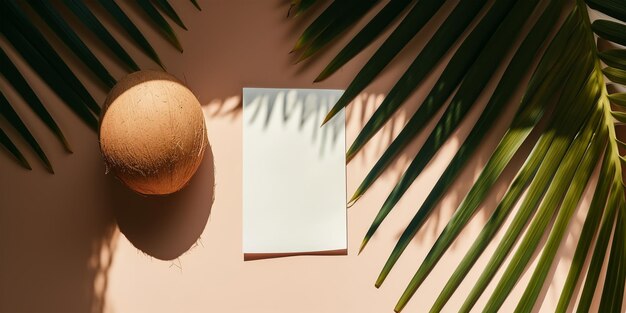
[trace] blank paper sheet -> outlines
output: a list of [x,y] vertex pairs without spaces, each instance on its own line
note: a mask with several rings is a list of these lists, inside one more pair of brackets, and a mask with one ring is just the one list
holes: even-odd
[[344,92],[338,90],[245,88],[243,92],[243,250],[245,259],[252,259],[303,254],[347,254],[345,144],[345,114],[343,110],[321,128],[320,126],[326,114]]

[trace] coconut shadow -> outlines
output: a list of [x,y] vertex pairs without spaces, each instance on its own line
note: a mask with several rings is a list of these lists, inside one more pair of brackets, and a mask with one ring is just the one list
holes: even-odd
[[214,188],[215,184],[214,167],[214,157],[209,143],[201,164],[187,186],[173,194],[161,196],[147,196],[136,193],[129,189],[120,181],[111,177],[107,192],[110,196],[110,206],[117,221],[120,230],[135,247],[147,254],[160,260],[171,260],[177,258],[187,251],[197,242],[205,227],[214,201]]

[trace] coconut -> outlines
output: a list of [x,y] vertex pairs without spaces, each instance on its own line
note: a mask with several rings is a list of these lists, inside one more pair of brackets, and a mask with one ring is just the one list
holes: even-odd
[[176,192],[186,185],[199,166],[208,143],[203,113],[199,102],[192,92],[181,82],[173,76],[161,71],[143,70],[131,74],[120,80],[111,90],[105,101],[101,118],[99,131],[100,147],[107,169],[115,174],[123,183],[136,192],[148,195],[161,195]]

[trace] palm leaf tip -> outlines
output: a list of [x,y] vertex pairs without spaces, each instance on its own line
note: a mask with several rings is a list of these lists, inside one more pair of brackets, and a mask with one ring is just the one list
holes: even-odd
[[175,10],[171,5],[168,0],[155,0],[158,6],[162,9],[165,14],[179,26],[185,30],[187,31],[188,30],[179,16]]
[[356,192],[355,192],[348,202],[347,201],[347,206],[350,207],[352,207],[358,200],[361,196],[361,195]]
[[616,93],[608,95],[609,100],[613,103],[619,106],[625,107],[626,109],[626,93]]
[[163,17],[149,0],[137,0],[137,2],[150,19],[155,25],[164,37],[181,53],[183,53],[183,47],[171,26],[169,24]]
[[356,155],[355,153],[351,153],[349,150],[347,154],[346,152],[346,164],[349,164]]
[[[395,307],[394,308],[394,312],[399,313],[403,310],[408,302],[408,301],[409,300],[397,303]],[[403,296],[404,298],[404,295]]]
[[607,67],[603,69],[602,70],[602,71],[607,78],[613,82],[626,85],[626,71],[611,67]]
[[325,70],[324,70],[312,81],[315,83],[321,82],[322,81],[329,77],[332,73],[329,72]]
[[369,242],[369,238],[367,237],[363,239],[359,248],[358,255],[360,255],[365,248],[368,242]]
[[50,173],[54,173],[52,166],[47,156],[36,139],[32,134],[28,128],[24,123],[21,118],[13,108],[6,98],[2,92],[0,92],[0,115],[5,117],[14,128],[19,132],[22,137],[29,145],[35,152],[43,163],[45,167]]
[[297,51],[305,47],[305,42],[303,38],[301,36],[296,42],[296,43],[290,51],[290,53],[296,52]]
[[294,16],[297,16],[306,11],[312,6],[314,5],[317,0],[292,0],[290,6],[287,17],[288,16],[289,17],[292,10],[294,10],[295,11]]
[[6,54],[3,49],[0,49],[0,73],[6,77],[13,87],[31,108],[56,136],[62,143],[66,151],[71,153],[72,150],[66,138],[54,119],[48,111],[17,68]]
[[620,69],[626,70],[626,49],[614,49],[600,52],[599,55],[602,61],[609,66]]
[[29,170],[32,170],[32,168],[27,160],[21,152],[15,145],[2,129],[0,127],[0,144],[5,147],[8,151],[22,167]]
[[325,117],[323,121],[320,126],[320,127],[325,125],[328,122],[338,113],[339,109],[336,109],[334,106],[328,113]]
[[310,49],[307,49],[299,56],[295,63],[296,64],[297,64],[307,59],[314,54],[313,53]]
[[199,11],[203,11],[202,10],[200,6],[197,1],[198,0],[190,0],[195,8]]
[[379,213],[375,220],[376,220],[370,227],[366,233],[362,241],[360,246],[359,253],[365,249],[370,240],[373,236],[377,229],[380,224],[380,218],[381,214],[379,211]]

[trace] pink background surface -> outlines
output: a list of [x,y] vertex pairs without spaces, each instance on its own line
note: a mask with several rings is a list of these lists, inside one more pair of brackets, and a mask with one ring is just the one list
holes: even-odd
[[[135,5],[127,1],[118,1],[154,44],[169,72],[186,82],[202,103],[212,152],[208,154],[189,187],[171,197],[147,198],[134,194],[109,175],[105,175],[96,135],[79,121],[16,54],[11,47],[7,51],[36,90],[69,138],[75,153],[68,156],[54,137],[1,78],[0,87],[30,126],[53,163],[57,174],[49,175],[29,148],[19,142],[34,169],[31,173],[19,168],[3,151],[0,162],[0,311],[13,312],[304,312],[391,312],[399,296],[486,161],[515,111],[511,105],[453,187],[412,242],[380,290],[372,286],[397,239],[446,166],[480,112],[475,109],[397,205],[361,255],[357,256],[358,246],[376,212],[428,134],[424,131],[360,201],[348,210],[348,256],[304,256],[244,262],[241,247],[241,162],[241,87],[345,88],[381,40],[325,82],[311,84],[314,77],[350,37],[345,36],[313,62],[293,65],[295,58],[287,53],[313,15],[288,20],[286,15],[289,4],[286,0],[199,1],[203,11],[197,12],[187,0],[171,1],[189,29],[185,31],[172,24],[186,51],[181,55],[158,35]],[[427,311],[506,189],[514,173],[509,169],[482,207],[406,307],[405,312]],[[429,39],[420,35],[351,106],[347,113],[347,140],[350,144],[370,114],[412,59],[413,53]],[[347,167],[349,196],[427,93],[441,71],[439,67],[392,120]],[[590,199],[589,189],[569,228],[535,310],[542,312],[553,312],[564,281]],[[54,36],[49,36],[100,103],[106,95],[104,89]],[[491,244],[444,310],[455,313],[476,280],[495,245]],[[79,33],[118,79],[125,74],[122,66],[104,52],[101,44],[80,27]],[[107,17],[102,19],[143,68],[157,68],[134,44],[125,39]],[[513,309],[532,272],[534,261],[503,306],[504,313]],[[431,33],[445,17],[439,13],[426,27]],[[488,297],[483,296],[475,307],[482,309]],[[482,108],[488,98],[482,95],[478,107]],[[518,155],[512,163],[519,166],[522,159]],[[491,284],[485,294],[490,295],[495,285]],[[2,37],[0,46],[10,47]],[[456,1],[443,5],[449,9]],[[100,8],[99,16],[106,17]]]

